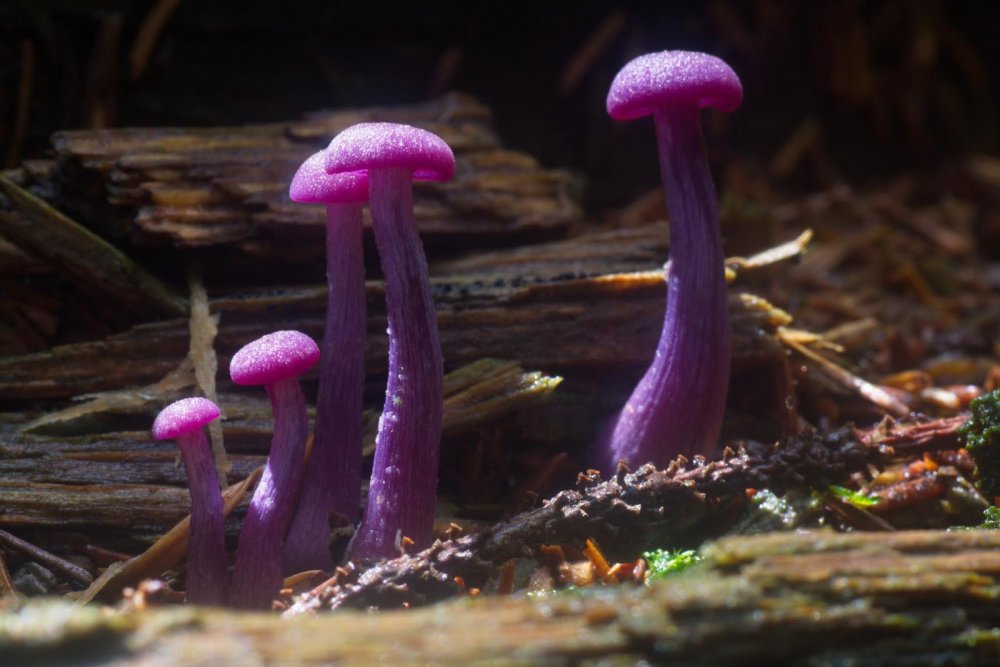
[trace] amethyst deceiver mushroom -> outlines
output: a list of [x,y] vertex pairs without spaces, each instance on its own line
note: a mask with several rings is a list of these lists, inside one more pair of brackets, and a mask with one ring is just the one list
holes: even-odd
[[699,110],[708,106],[727,112],[735,110],[742,101],[742,85],[733,70],[719,58],[698,52],[667,51],[640,56],[624,66],[614,79],[607,98],[608,113],[617,120],[628,120],[652,115],[656,128],[661,174],[669,211],[670,233],[670,260],[667,307],[662,331],[654,360],[617,417],[604,456],[611,470],[621,460],[633,466],[649,462],[662,464],[675,455],[710,454],[717,445],[728,385],[730,360],[730,330],[724,263],[715,193],[702,141]]
[[153,423],[152,432],[155,440],[176,439],[187,476],[191,501],[186,583],[187,601],[197,604],[222,606],[226,604],[228,585],[228,560],[224,537],[224,515],[222,498],[214,461],[203,427],[221,415],[216,404],[205,398],[196,397],[179,400],[169,405],[160,412]]
[[330,515],[337,512],[353,522],[357,516],[360,504],[363,425],[362,421],[363,405],[366,305],[364,263],[362,239],[363,229],[362,206],[368,199],[368,180],[363,171],[332,175],[325,173],[323,152],[318,152],[307,159],[298,170],[290,184],[289,197],[296,202],[326,204],[327,311],[321,351],[313,446],[304,474],[297,508],[286,538],[285,549],[285,572],[313,569],[331,570],[334,565],[329,552]]
[[400,537],[412,538],[417,549],[431,542],[436,495],[443,400],[443,362],[426,260],[413,213],[412,180],[448,180],[454,176],[454,156],[449,146],[433,133],[410,126],[390,123],[362,123],[348,128],[335,137],[324,154],[327,173],[368,172],[369,200],[374,234],[384,276],[389,342],[389,361],[386,397],[377,435],[373,469],[364,517],[348,551],[351,558],[391,557],[397,554]]
[[230,375],[233,382],[239,385],[264,385],[270,399],[274,418],[274,434],[265,469],[251,501],[239,535],[230,598],[231,605],[240,608],[268,608],[279,592],[283,579],[282,554],[285,535],[294,509],[303,471],[305,448],[308,431],[308,416],[298,377],[316,364],[320,355],[319,348],[309,336],[297,331],[278,331],[259,338],[240,349],[230,361]]

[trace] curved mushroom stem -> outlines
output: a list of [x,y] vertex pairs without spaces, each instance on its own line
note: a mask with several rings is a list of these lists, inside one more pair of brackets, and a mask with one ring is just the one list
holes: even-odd
[[400,537],[411,538],[418,549],[429,545],[432,535],[436,495],[443,398],[443,361],[426,260],[413,215],[411,173],[404,168],[370,171],[370,200],[374,232],[384,274],[389,338],[388,380],[385,403],[379,425],[373,469],[364,518],[349,548],[351,558],[393,557],[399,554],[397,544]]
[[303,472],[305,444],[308,430],[308,417],[304,399],[297,376],[266,385],[274,417],[274,433],[271,448],[263,474],[252,499],[239,536],[230,599],[233,607],[267,609],[276,597],[283,581],[282,554],[284,538],[295,503]]
[[179,435],[177,440],[187,477],[191,499],[186,587],[188,601],[196,604],[221,606],[226,604],[228,585],[228,560],[224,537],[224,515],[222,498],[213,457],[203,430]]
[[359,512],[360,500],[363,426],[362,422],[363,402],[366,308],[362,236],[363,232],[362,204],[328,204],[327,209],[327,269],[328,287],[327,314],[321,355],[313,447],[304,475],[299,503],[286,540],[285,553],[285,568],[287,572],[315,569],[332,570],[334,564],[329,553],[330,513],[337,512],[353,522]]
[[610,471],[622,459],[634,467],[649,462],[662,466],[675,455],[710,454],[718,443],[730,369],[730,330],[723,255],[714,190],[702,141],[698,108],[692,107],[657,111],[655,118],[662,179],[668,205],[670,225],[670,264],[665,321],[654,360],[621,412],[612,433]]

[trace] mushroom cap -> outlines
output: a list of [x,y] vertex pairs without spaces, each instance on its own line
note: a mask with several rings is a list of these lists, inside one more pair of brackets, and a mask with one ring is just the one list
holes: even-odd
[[325,153],[325,168],[327,173],[366,172],[370,169],[405,168],[412,170],[414,180],[446,181],[454,177],[455,165],[454,154],[446,142],[435,134],[426,130],[402,124],[381,123],[360,123],[349,127],[333,138]]
[[307,334],[291,330],[283,330],[268,334],[244,346],[232,358],[230,365],[230,375],[233,382],[239,385],[264,385],[300,375],[317,363],[320,353],[318,346]]
[[292,179],[289,189],[289,196],[292,201],[303,203],[325,203],[329,204],[342,203],[365,203],[368,199],[368,182],[367,173],[362,171],[328,174],[325,169],[325,151],[318,151],[305,160]]
[[658,109],[674,106],[712,107],[728,113],[735,110],[742,102],[742,86],[736,74],[723,60],[705,53],[682,51],[664,51],[640,56],[627,63],[618,73],[612,83],[607,98],[607,110],[612,117],[619,120],[630,120],[653,114]]
[[179,400],[169,405],[159,413],[153,423],[152,432],[155,440],[171,439],[200,429],[206,424],[219,417],[221,413],[217,405],[209,399],[201,397],[193,397]]

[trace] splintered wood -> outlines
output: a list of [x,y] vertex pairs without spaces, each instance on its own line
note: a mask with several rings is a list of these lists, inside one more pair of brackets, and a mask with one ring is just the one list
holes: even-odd
[[[188,512],[189,500],[183,470],[176,465],[176,447],[170,442],[153,442],[147,431],[70,436],[65,433],[101,430],[101,419],[114,426],[130,419],[148,421],[152,406],[139,399],[131,402],[115,402],[107,415],[92,405],[92,413],[42,425],[57,434],[0,434],[0,495],[4,500],[4,510],[0,515],[0,527],[78,529],[116,532],[129,542],[146,542],[181,519]],[[529,405],[541,403],[559,385],[561,378],[524,370],[515,362],[484,359],[445,375],[445,403],[443,427],[446,437],[460,437],[488,425]],[[268,401],[230,392],[221,395],[218,402],[228,416],[224,425],[227,441],[236,440],[256,453],[230,455],[231,479],[242,480],[263,464],[273,422]],[[374,442],[377,419],[368,419],[367,441]],[[161,403],[179,394],[160,395]]]
[[103,190],[117,234],[127,234],[140,243],[168,241],[181,247],[227,246],[233,256],[244,255],[256,261],[290,258],[293,250],[306,250],[322,239],[324,220],[322,207],[293,204],[287,197],[288,182],[305,158],[326,146],[335,134],[354,123],[377,121],[404,122],[426,128],[442,137],[456,152],[456,180],[446,184],[419,183],[415,188],[416,214],[422,237],[431,245],[439,237],[495,240],[499,238],[563,233],[581,214],[565,190],[572,184],[566,173],[543,170],[530,155],[502,149],[492,127],[489,109],[463,95],[449,95],[421,106],[323,113],[301,121],[234,128],[182,128],[60,132],[54,138],[58,169],[73,177],[61,194],[69,209],[93,207],[92,193]]
[[[662,275],[626,275],[576,279],[569,273],[558,280],[537,282],[530,277],[483,279],[457,277],[432,280],[443,349],[447,350],[446,363],[452,368],[485,357],[513,359],[530,368],[604,368],[612,371],[622,365],[641,365],[649,361],[662,325],[664,304]],[[130,385],[152,383],[177,367],[188,351],[188,326],[183,319],[143,325],[100,341],[70,345],[26,357],[0,358],[0,398],[61,398]],[[212,312],[221,316],[216,342],[220,367],[227,367],[231,355],[243,345],[277,328],[296,328],[320,340],[325,317],[326,297],[325,288],[299,288],[237,298],[220,298],[211,303]],[[734,356],[738,366],[753,367],[775,362],[783,353],[774,334],[777,326],[788,322],[787,316],[762,299],[748,299],[733,295]],[[368,283],[367,373],[384,373],[388,345],[381,283]]]

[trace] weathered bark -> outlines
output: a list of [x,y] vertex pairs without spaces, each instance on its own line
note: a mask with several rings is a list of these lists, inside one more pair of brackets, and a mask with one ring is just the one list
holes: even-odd
[[[24,528],[83,528],[132,532],[144,539],[150,534],[165,530],[185,516],[189,506],[183,469],[177,466],[176,446],[169,442],[155,443],[146,430],[81,436],[23,434],[0,434],[0,498],[4,498],[0,526]],[[444,432],[447,437],[461,436],[526,406],[543,402],[561,380],[535,372],[525,372],[517,363],[485,359],[448,373],[445,379]],[[243,395],[222,394],[219,402],[227,416],[224,432],[231,449],[242,447],[256,453],[230,455],[232,480],[242,480],[264,462],[273,422],[266,399],[251,399]],[[147,407],[140,403],[114,417],[134,421],[157,409],[152,400]],[[373,443],[377,419],[367,419],[367,442]],[[48,427],[70,431],[75,424],[57,422]],[[86,430],[87,422],[76,428]]]
[[[580,368],[620,372],[622,366],[642,366],[651,358],[661,326],[664,306],[662,277],[655,272],[578,278],[567,272],[559,280],[499,275],[490,281],[480,278],[443,278],[432,281],[446,367],[454,368],[484,357],[515,360],[526,367],[557,370]],[[188,352],[187,320],[172,320],[137,326],[130,331],[98,341],[57,347],[47,352],[0,359],[0,398],[66,398],[81,394],[156,381],[176,367]],[[220,367],[226,367],[230,356],[246,343],[277,328],[296,328],[318,339],[323,334],[326,288],[303,288],[212,301],[212,311],[221,317],[216,345]],[[779,362],[785,357],[774,331],[789,320],[786,315],[758,297],[731,297],[734,373]],[[385,373],[387,344],[384,301],[380,283],[369,283],[366,371],[369,375]]]
[[1000,593],[1000,533],[993,531],[916,531],[895,533],[799,533],[723,539],[702,549],[705,560],[694,570],[646,587],[598,588],[535,599],[518,596],[458,600],[424,609],[373,614],[353,610],[285,620],[270,615],[173,608],[104,614],[93,608],[73,608],[61,603],[31,602],[35,614],[18,614],[19,604],[0,616],[0,662],[25,665],[59,658],[62,665],[107,664],[121,667],[187,664],[243,665],[249,662],[274,665],[365,664],[492,664],[563,665],[659,663],[692,665],[937,664],[992,665],[999,649],[996,607]]
[[[447,95],[434,101],[405,107],[346,110],[316,114],[299,121],[226,128],[134,128],[59,132],[52,137],[54,160],[32,160],[4,173],[0,194],[0,235],[16,245],[0,247],[0,274],[20,267],[48,276],[29,285],[17,280],[3,286],[10,300],[1,306],[0,349],[19,352],[48,350],[56,342],[103,335],[152,318],[183,314],[186,301],[175,293],[188,264],[203,265],[208,285],[259,285],[272,279],[282,285],[319,283],[325,272],[323,207],[294,204],[287,197],[287,183],[305,157],[324,147],[335,133],[356,122],[381,120],[419,125],[439,134],[454,147],[458,162],[458,177],[447,184],[421,183],[415,189],[415,215],[430,258],[454,257],[475,248],[508,246],[564,237],[583,221],[577,179],[566,171],[543,169],[532,156],[503,148],[494,132],[490,110],[466,95]],[[371,234],[365,233],[373,275],[378,275]]]
[[88,219],[101,210],[100,197],[105,200],[107,231],[115,236],[128,235],[142,243],[167,240],[180,247],[229,247],[218,256],[245,265],[244,253],[273,266],[302,260],[302,252],[321,260],[311,242],[323,239],[323,208],[292,204],[287,198],[287,184],[301,162],[349,125],[365,121],[401,122],[423,127],[441,136],[454,150],[457,161],[456,180],[446,184],[420,184],[416,190],[416,213],[421,233],[431,244],[445,237],[490,242],[515,238],[519,241],[564,233],[581,215],[568,191],[573,180],[564,172],[543,170],[531,156],[502,148],[493,128],[490,110],[468,96],[453,94],[416,106],[325,112],[300,121],[229,128],[157,128],[59,132],[53,138],[57,161],[49,173],[36,174],[39,188],[53,191],[56,202]]
[[55,209],[38,197],[20,187],[6,177],[0,176],[0,193],[11,202],[12,212],[0,212],[0,233],[7,239],[45,262],[84,292],[90,291],[140,316],[177,316],[187,313],[187,301],[115,247]]

